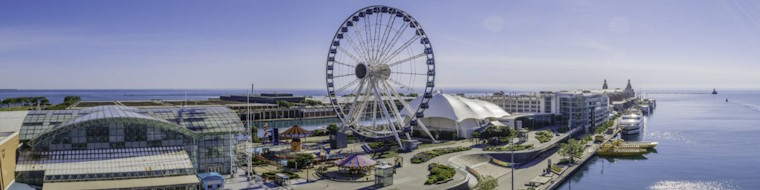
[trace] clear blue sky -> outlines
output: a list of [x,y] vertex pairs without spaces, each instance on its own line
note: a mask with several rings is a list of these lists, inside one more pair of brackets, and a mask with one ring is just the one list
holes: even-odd
[[623,87],[628,77],[633,81],[634,87],[647,89],[760,88],[760,1],[742,0],[604,1],[582,0],[556,1],[247,1],[31,1],[2,0],[0,4],[0,88],[42,89],[123,88],[246,88],[252,81],[262,88],[324,88],[324,67],[327,48],[336,29],[347,16],[363,6],[382,4],[400,8],[415,17],[427,31],[436,52],[438,88],[559,89],[600,88],[603,79],[607,79],[612,87]]

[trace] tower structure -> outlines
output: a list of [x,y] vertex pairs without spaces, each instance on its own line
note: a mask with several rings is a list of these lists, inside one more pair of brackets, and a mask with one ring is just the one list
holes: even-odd
[[607,81],[608,80],[604,79],[604,83],[602,89],[606,89],[604,90],[608,89],[608,86]]

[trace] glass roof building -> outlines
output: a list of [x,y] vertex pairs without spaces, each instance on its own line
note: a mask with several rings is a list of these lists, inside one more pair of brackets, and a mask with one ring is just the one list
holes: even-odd
[[107,180],[131,180],[143,178],[195,176],[196,173],[215,172],[225,174],[230,173],[235,141],[233,136],[244,131],[243,123],[238,115],[228,108],[224,107],[158,108],[143,109],[121,106],[100,106],[79,110],[54,110],[32,111],[26,115],[19,132],[19,141],[23,143],[17,163],[17,181],[35,185],[54,183],[89,182]]

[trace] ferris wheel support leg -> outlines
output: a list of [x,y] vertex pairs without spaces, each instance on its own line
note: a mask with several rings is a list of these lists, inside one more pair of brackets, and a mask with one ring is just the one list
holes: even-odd
[[[360,91],[363,89],[365,84],[363,80],[362,80],[358,89],[356,90],[357,92],[354,98],[354,100],[349,111],[348,115],[347,115],[343,117],[346,118],[351,117],[356,107],[356,103],[358,99]],[[340,130],[341,131],[345,131],[345,129],[347,126],[345,121],[341,123]],[[349,120],[350,122],[350,118],[345,120]]]
[[[423,130],[431,139],[434,143],[438,143],[438,142],[432,135],[425,125],[421,121],[417,123]],[[399,99],[402,105],[403,106],[411,113],[412,113],[411,110],[413,110],[409,104],[401,99]],[[392,88],[389,88],[393,94],[399,97],[401,97],[400,96],[396,90]],[[386,80],[385,84],[389,86],[391,86]],[[418,120],[422,118],[417,118]]]
[[[389,113],[387,108],[384,103],[380,103],[380,105],[389,123],[391,129],[397,142],[399,143],[400,148],[404,148],[403,144],[401,141],[395,128],[395,126],[390,114]],[[370,84],[374,91],[378,101],[382,102],[381,94],[380,93],[377,88],[375,80],[371,80],[371,84]]]
[[418,126],[419,124],[420,126],[426,133],[431,139],[434,143],[438,143],[438,142],[433,136],[427,128],[423,123],[423,122],[419,121],[421,122],[418,122]]

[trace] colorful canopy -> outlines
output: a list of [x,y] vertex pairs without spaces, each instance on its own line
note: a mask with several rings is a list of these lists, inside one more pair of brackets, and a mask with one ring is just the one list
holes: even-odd
[[307,137],[312,135],[312,132],[304,129],[298,126],[299,125],[295,125],[290,128],[280,133],[280,136],[290,138],[298,138]]
[[357,168],[373,166],[377,164],[377,161],[371,159],[357,154],[355,154],[350,156],[343,159],[337,161],[336,164],[341,167]]

